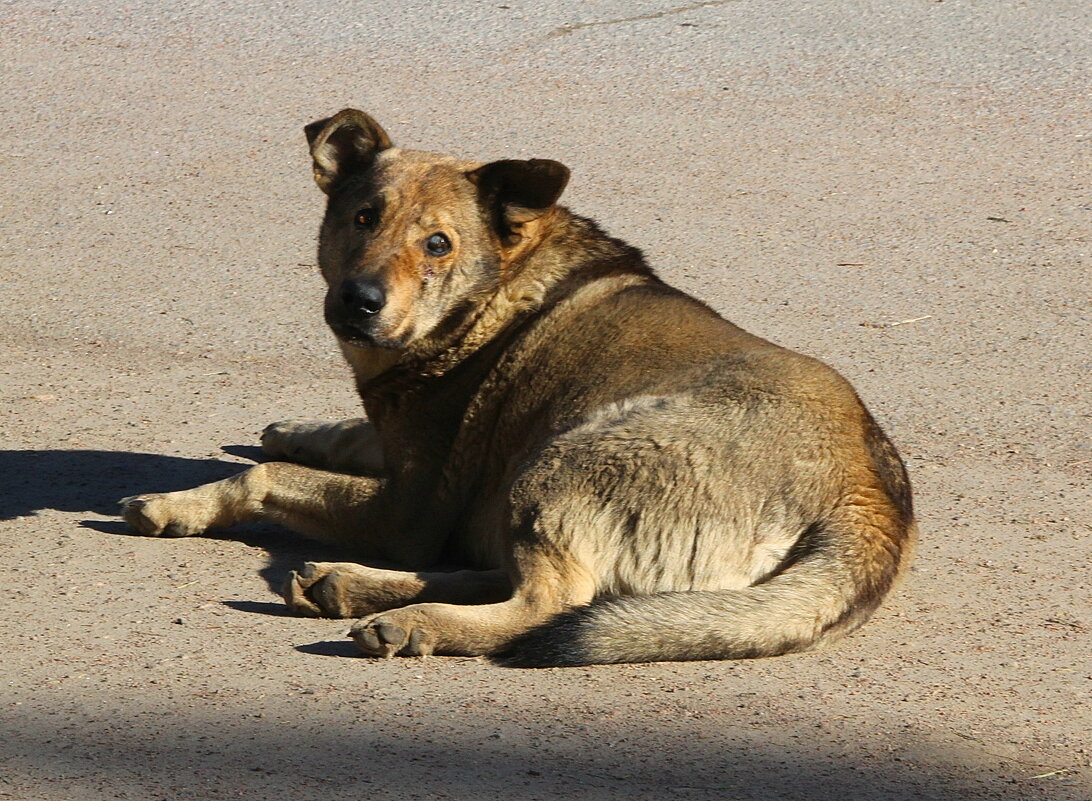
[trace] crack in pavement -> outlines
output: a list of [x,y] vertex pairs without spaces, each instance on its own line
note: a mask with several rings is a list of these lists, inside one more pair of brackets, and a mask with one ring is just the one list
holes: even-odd
[[707,0],[703,2],[693,3],[688,5],[645,14],[628,17],[582,23],[575,23],[564,25],[555,29],[547,35],[547,39],[555,38],[568,35],[578,30],[593,27],[619,24],[647,20],[657,19],[704,8],[736,2],[738,0]]

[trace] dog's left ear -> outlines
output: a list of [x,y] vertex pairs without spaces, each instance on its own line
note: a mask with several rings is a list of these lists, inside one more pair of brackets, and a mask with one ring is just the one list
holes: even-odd
[[477,186],[483,207],[492,212],[494,223],[502,239],[508,243],[517,240],[520,226],[543,215],[553,207],[567,184],[570,172],[566,166],[556,161],[540,159],[525,160],[503,160],[492,162],[467,173],[467,177]]
[[392,146],[389,136],[377,122],[364,112],[354,109],[344,109],[332,117],[311,123],[304,128],[312,156],[315,181],[323,192],[329,194],[334,183],[347,175],[367,168],[378,152]]

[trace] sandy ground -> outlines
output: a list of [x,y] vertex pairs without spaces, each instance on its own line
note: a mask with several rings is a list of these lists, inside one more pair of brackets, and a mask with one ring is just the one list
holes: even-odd
[[[385,3],[21,1],[0,7],[0,430],[0,565],[10,584],[3,594],[0,798],[73,799],[1089,799],[1092,787],[1089,319],[1092,135],[1088,129],[1091,12],[1087,2],[776,2]],[[924,538],[908,583],[866,629],[827,652],[753,662],[640,665],[540,671],[505,670],[478,659],[370,660],[354,657],[342,622],[289,618],[271,589],[301,560],[338,556],[268,527],[171,542],[127,536],[112,510],[121,495],[186,487],[232,473],[254,456],[258,430],[273,419],[354,416],[358,407],[322,317],[312,244],[323,200],[312,184],[300,126],[348,104],[369,110],[403,144],[488,158],[551,156],[573,167],[568,203],[644,249],[662,274],[754,332],[829,361],[849,377],[899,445],[911,469]]]

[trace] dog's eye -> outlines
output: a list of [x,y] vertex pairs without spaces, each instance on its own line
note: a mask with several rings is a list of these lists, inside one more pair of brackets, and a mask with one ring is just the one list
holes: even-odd
[[354,221],[357,226],[363,228],[371,228],[375,226],[378,221],[378,213],[375,208],[366,207],[357,211]]
[[447,254],[451,251],[452,247],[451,243],[447,236],[441,233],[434,233],[425,241],[425,248],[430,255],[435,256],[442,256]]

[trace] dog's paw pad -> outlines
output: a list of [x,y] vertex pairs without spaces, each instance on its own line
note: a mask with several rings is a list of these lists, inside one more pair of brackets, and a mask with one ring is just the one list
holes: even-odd
[[325,613],[309,596],[307,591],[312,584],[302,572],[290,571],[282,591],[282,595],[286,605],[294,612],[305,617],[326,617]]
[[348,563],[330,563],[308,562],[298,571],[292,571],[285,583],[282,594],[287,605],[295,612],[310,617],[342,618],[357,617],[377,611],[376,607],[368,603],[367,594],[361,592],[364,568]]
[[396,615],[381,614],[357,622],[347,635],[353,639],[364,654],[372,656],[389,657],[400,654],[405,655],[426,655],[432,652],[427,634],[419,627],[405,625],[403,621],[398,620]]
[[287,578],[282,594],[286,603],[291,609],[299,614],[310,617],[344,618],[353,616],[340,589],[341,582],[337,563],[328,563],[306,562],[299,571],[292,571]]

